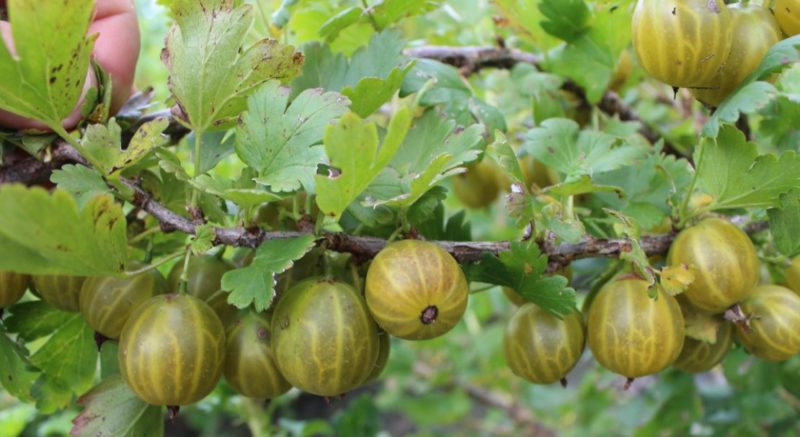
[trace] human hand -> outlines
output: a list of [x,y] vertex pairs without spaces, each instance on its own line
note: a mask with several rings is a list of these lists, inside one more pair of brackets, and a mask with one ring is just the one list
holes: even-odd
[[[111,114],[115,113],[131,94],[140,45],[140,36],[134,0],[96,0],[95,18],[89,29],[89,34],[99,33],[93,52],[93,59],[109,73],[112,81],[112,97]],[[15,114],[0,110],[0,126],[15,129],[47,129],[44,125],[38,121],[27,119]],[[81,119],[80,111],[83,101],[83,97],[63,123],[66,128],[74,127]],[[13,40],[8,22],[2,21],[0,27],[3,39],[7,47],[13,51]],[[94,73],[91,69],[87,73],[85,90],[97,83]],[[0,6],[6,7],[6,0],[0,0]]]

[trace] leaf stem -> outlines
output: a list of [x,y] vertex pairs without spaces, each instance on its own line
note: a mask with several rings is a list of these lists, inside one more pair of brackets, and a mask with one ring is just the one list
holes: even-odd
[[[196,130],[195,133],[194,156],[193,155],[194,167],[193,178],[196,179],[200,174],[201,159],[200,158],[200,152],[202,144],[202,140],[201,142],[203,131],[201,130]],[[192,192],[192,196],[190,204],[192,208],[196,208],[198,204],[199,193],[197,188],[193,186]]]
[[187,245],[185,252],[185,257],[183,263],[183,269],[180,278],[179,287],[178,293],[183,294],[188,294],[188,274],[190,261],[192,254],[191,249],[191,245]]
[[370,8],[371,8],[368,4],[366,0],[361,0],[361,2],[364,8],[364,12],[366,13],[371,24],[373,28],[376,32],[380,32],[381,31],[380,27],[374,17],[370,12]]
[[159,260],[140,269],[133,271],[124,272],[126,276],[131,277],[147,272],[147,271],[155,269],[184,254],[184,251],[178,251],[160,259]]
[[703,145],[703,140],[698,144],[696,153],[697,157],[694,166],[694,173],[678,212],[679,222],[678,220],[677,228],[682,229],[690,219],[694,217],[696,214],[689,215],[688,210],[691,199],[697,184],[699,173],[699,169],[702,168],[705,149]]
[[86,151],[78,138],[68,132],[60,125],[54,125],[49,127],[58,135],[74,148],[85,159],[96,169],[102,173],[104,173],[102,164],[86,152]]

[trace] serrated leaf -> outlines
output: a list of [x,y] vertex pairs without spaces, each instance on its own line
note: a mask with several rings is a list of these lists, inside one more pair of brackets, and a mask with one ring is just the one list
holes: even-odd
[[71,194],[75,199],[79,208],[84,208],[88,201],[96,195],[110,193],[110,189],[103,179],[102,175],[93,169],[82,165],[78,165],[68,164],[53,172],[51,176],[51,182],[57,184],[58,188]]
[[391,175],[384,180],[392,180],[395,185],[394,197],[369,200],[368,204],[375,205],[385,204],[404,207],[409,206],[415,202],[430,189],[445,178],[464,171],[462,165],[477,160],[481,152],[480,146],[484,144],[482,135],[484,127],[475,124],[465,128],[457,127],[455,121],[439,116],[434,109],[429,109],[412,127],[399,149],[384,173]]
[[781,253],[789,257],[793,257],[800,254],[800,190],[796,189],[779,197],[778,208],[773,208],[768,211],[770,231],[773,236],[776,246]]
[[36,405],[44,412],[51,412],[55,408],[62,408],[71,400],[74,395],[80,395],[90,388],[93,383],[96,370],[98,353],[94,338],[94,332],[83,319],[80,314],[72,314],[66,322],[58,327],[47,340],[31,357],[31,363],[43,372],[36,384],[36,391],[47,396],[35,396],[40,403]]
[[434,10],[441,6],[442,0],[383,0],[370,7],[370,11],[379,29],[383,29],[397,22],[403,18],[426,13]]
[[713,138],[718,136],[722,124],[735,124],[742,113],[752,113],[764,107],[776,97],[777,91],[772,84],[757,80],[766,80],[772,75],[800,61],[800,34],[783,40],[771,47],[758,66],[748,77],[744,79],[725,101],[724,100],[706,123],[702,132],[705,137]]
[[504,170],[506,175],[510,178],[512,184],[517,184],[525,192],[529,191],[521,168],[517,156],[504,135],[500,132],[496,130],[494,142],[488,146],[486,151],[489,156]]
[[426,59],[417,59],[414,67],[404,79],[399,96],[404,97],[414,93],[421,93],[417,96],[420,106],[435,106],[442,105],[445,113],[462,125],[467,125],[477,121],[485,125],[487,131],[492,132],[496,130],[505,131],[507,127],[502,113],[496,108],[488,104],[476,96],[466,82],[457,68],[437,61]]
[[684,193],[690,183],[692,176],[691,165],[684,159],[677,159],[673,156],[663,154],[658,149],[653,149],[646,158],[638,160],[631,165],[593,177],[593,182],[602,185],[619,186],[627,196],[621,197],[614,194],[596,193],[594,197],[608,208],[619,211],[626,215],[635,219],[641,224],[643,229],[648,230],[661,223],[663,219],[671,214],[671,206],[679,203],[677,197],[678,193]]
[[329,126],[325,134],[325,148],[330,159],[331,175],[316,175],[317,193],[317,204],[323,212],[334,217],[338,220],[344,210],[361,195],[392,159],[406,136],[411,122],[411,115],[407,108],[401,108],[392,118],[382,145],[378,149],[378,135],[376,126],[361,119],[353,113],[345,114],[337,125]]
[[32,387],[38,375],[34,368],[31,366],[27,352],[23,347],[9,339],[4,326],[0,323],[0,383],[8,393],[24,402],[30,402],[33,400],[31,392]]
[[302,91],[315,88],[321,88],[328,91],[338,91],[349,96],[352,102],[352,110],[365,117],[373,112],[392,97],[410,68],[402,54],[403,42],[398,31],[388,30],[372,36],[367,47],[363,47],[354,53],[349,60],[341,54],[334,54],[329,47],[314,43],[307,45],[304,49],[306,60],[302,75],[292,83],[292,95],[296,96]]
[[197,227],[195,235],[190,237],[190,244],[192,252],[196,255],[204,254],[211,250],[214,246],[213,242],[216,237],[214,224],[207,223]]
[[670,266],[666,266],[660,270],[660,283],[664,291],[668,294],[675,296],[684,292],[695,279],[696,273],[696,267],[693,263],[692,265],[680,264],[682,265]]
[[270,79],[287,80],[296,76],[304,59],[289,46],[284,46],[272,40],[260,40],[248,48],[243,47],[246,36],[254,20],[253,6],[233,0],[182,0],[171,2],[171,10],[176,23],[168,33],[165,50],[162,57],[170,73],[169,88],[188,118],[188,123],[197,131],[203,132],[210,128],[230,125],[245,108],[247,97],[256,86]]
[[244,169],[242,176],[239,180],[232,180],[215,175],[202,175],[190,182],[192,186],[204,192],[235,203],[240,207],[245,209],[285,198],[280,194],[276,194],[266,190],[262,187],[257,187],[254,181],[254,174],[249,174],[248,169]]
[[275,295],[274,287],[277,275],[289,269],[295,261],[299,259],[313,248],[315,240],[314,235],[306,235],[300,237],[266,241],[259,246],[253,261],[249,266],[227,272],[222,279],[222,289],[229,292],[228,303],[241,309],[253,305],[257,312],[262,312],[269,308]]
[[9,0],[7,4],[12,19],[10,27],[17,55],[12,55],[5,44],[0,44],[0,98],[0,108],[23,116],[41,121],[51,127],[61,128],[61,121],[73,111],[83,90],[96,35],[86,38],[94,10],[94,2],[89,0],[43,0],[39,1]]
[[159,437],[164,435],[164,427],[162,407],[148,404],[137,397],[129,388],[120,375],[107,377],[90,391],[77,400],[77,404],[83,407],[81,413],[72,420],[73,427],[70,433],[72,437],[134,437],[145,436]]
[[120,205],[115,203],[110,195],[101,195],[93,197],[83,209],[79,210],[73,197],[59,189],[51,194],[40,188],[27,188],[15,185],[0,186],[0,246],[0,268],[32,274],[67,274],[91,276],[113,275],[125,270],[127,247],[126,221]]
[[566,175],[575,177],[583,175],[588,175],[592,176],[617,169],[626,165],[630,165],[647,154],[649,148],[636,144],[629,144],[623,139],[596,130],[581,130],[579,125],[575,121],[568,119],[551,119],[542,123],[541,127],[532,130],[527,134],[525,147],[529,154],[550,167]]
[[327,20],[319,29],[319,36],[329,43],[335,40],[339,35],[342,30],[359,21],[362,14],[362,9],[356,6],[352,6],[341,11]]
[[153,150],[167,142],[167,138],[161,134],[169,125],[168,119],[160,118],[151,122],[146,123],[139,127],[125,150],[122,150],[121,128],[114,119],[110,120],[107,126],[98,124],[89,126],[81,142],[86,153],[96,164],[102,166],[101,170],[106,176],[117,177],[122,170],[137,163]]
[[406,75],[413,67],[414,63],[412,62],[403,68],[399,67],[392,70],[386,79],[370,77],[366,77],[359,81],[354,87],[349,86],[342,88],[342,94],[350,99],[353,103],[351,110],[362,117],[367,117],[376,111],[385,103],[391,99],[400,88]]
[[[215,168],[218,163],[234,151],[234,138],[230,131],[212,131],[210,132],[204,132],[200,140],[200,162],[199,173],[205,173]],[[187,136],[187,144],[195,144],[196,138],[194,132]]]
[[576,299],[575,290],[567,286],[568,282],[566,278],[560,275],[550,276],[545,275],[548,264],[548,257],[542,253],[537,244],[533,241],[513,242],[509,251],[502,252],[499,257],[485,252],[480,262],[466,267],[468,280],[509,287],[513,289],[527,300],[533,302],[560,318],[575,311]]
[[566,41],[571,41],[587,31],[589,27],[589,22],[591,18],[591,13],[586,3],[582,0],[542,0],[538,6],[543,15],[545,20],[540,23],[541,27],[549,34]]
[[777,206],[781,195],[795,189],[800,188],[800,157],[794,151],[787,151],[780,155],[770,154],[759,155],[755,144],[748,143],[743,134],[733,126],[724,126],[716,140],[705,138],[695,156],[698,176],[698,186],[702,192],[711,196],[713,200],[704,210],[720,210],[757,207],[768,208]]
[[599,185],[595,183],[589,175],[583,175],[576,178],[547,187],[544,191],[545,193],[556,196],[574,196],[582,194],[606,192],[613,193],[619,197],[624,197],[625,194],[621,187],[606,185]]
[[326,126],[346,112],[349,101],[337,93],[332,92],[324,93],[319,89],[306,90],[294,99],[288,107],[288,90],[282,89],[278,81],[271,81],[261,86],[248,100],[248,111],[240,117],[237,132],[236,151],[241,159],[259,172],[258,182],[269,186],[273,192],[296,191],[302,186],[309,190],[313,189],[313,178],[317,171],[317,166],[325,160],[324,149],[320,145]]
[[57,309],[51,305],[42,301],[38,300],[16,304],[12,308],[12,314],[4,322],[10,332],[18,334],[18,336],[27,342],[31,342],[50,335],[60,327],[68,322],[71,318],[71,314]]
[[[631,8],[601,2],[593,5],[594,12],[591,17],[591,25],[587,28],[586,15],[579,10],[588,8],[583,0],[548,0],[541,3],[542,8],[546,5],[551,9],[552,31],[560,35],[568,43],[549,52],[544,62],[547,71],[570,78],[584,88],[587,101],[594,104],[599,102],[613,76],[621,52],[630,42]],[[561,8],[574,10],[571,15],[558,16]],[[548,23],[542,23],[543,28]]]

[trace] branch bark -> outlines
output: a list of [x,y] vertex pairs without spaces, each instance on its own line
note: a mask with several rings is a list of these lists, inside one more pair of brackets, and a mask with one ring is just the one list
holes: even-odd
[[[516,49],[503,47],[477,46],[425,46],[405,50],[404,54],[411,57],[435,60],[459,68],[464,76],[468,76],[486,68],[510,69],[515,65],[521,63],[529,64],[541,70],[540,61],[536,55]],[[612,90],[608,90],[603,96],[597,105],[600,110],[611,116],[616,115],[623,121],[632,121],[640,123],[639,133],[652,143],[658,142],[663,137],[640,119],[634,110],[621,99],[619,95]],[[566,80],[562,86],[563,89],[572,93],[588,107],[589,103],[584,89],[572,80]],[[664,150],[668,153],[683,156],[671,144],[665,141]]]
[[[552,271],[579,259],[598,257],[617,257],[622,253],[631,250],[630,239],[600,239],[589,237],[577,244],[554,244],[547,242],[540,244],[541,252],[548,255]],[[163,232],[180,232],[193,235],[202,222],[184,217],[165,207],[134,181],[122,178],[122,182],[134,192],[132,204],[160,221]],[[219,227],[215,229],[215,245],[256,248],[265,241],[298,237],[310,233],[299,231],[268,231],[261,228]],[[353,254],[364,259],[372,258],[387,245],[387,241],[379,238],[328,232],[320,235],[318,243],[334,251]],[[460,262],[477,262],[486,253],[497,255],[510,249],[511,241],[464,241],[434,241]],[[47,163],[30,158],[23,171],[15,167],[0,169],[0,183],[9,183],[29,174],[40,175],[49,174],[57,159]],[[676,234],[672,232],[666,234],[642,237],[639,242],[646,255],[662,255],[667,252]],[[52,156],[58,157],[58,162],[70,162],[85,163],[76,150],[62,140],[52,147]],[[746,232],[753,233],[767,229],[767,222],[756,222],[744,226]]]

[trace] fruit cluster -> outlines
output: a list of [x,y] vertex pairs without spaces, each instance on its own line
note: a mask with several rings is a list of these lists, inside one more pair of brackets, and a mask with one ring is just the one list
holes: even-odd
[[766,7],[746,2],[727,5],[721,0],[638,0],[632,22],[633,44],[641,65],[651,76],[676,88],[688,88],[695,98],[709,106],[718,106],[756,69],[771,46],[780,41],[784,37],[800,34],[800,0],[777,0],[774,12]]
[[[167,280],[156,270],[133,264],[141,273],[126,277],[84,278],[61,276],[28,276],[0,271],[0,309],[18,302],[30,283],[41,299],[64,311],[80,311],[89,325],[101,336],[119,340],[118,358],[121,375],[138,396],[150,404],[174,407],[193,403],[207,396],[223,377],[236,392],[253,398],[274,398],[294,387],[324,397],[338,396],[380,376],[390,354],[390,336],[408,340],[434,339],[453,329],[465,312],[469,295],[466,277],[455,259],[437,244],[416,240],[405,240],[388,244],[370,263],[363,288],[321,276],[301,259],[290,273],[300,272],[296,283],[282,288],[273,307],[264,314],[242,313],[226,303],[220,278],[233,267],[216,256],[201,256],[177,262]],[[622,272],[602,287],[592,299],[584,317],[577,309],[561,319],[509,289],[503,291],[519,307],[507,325],[503,349],[508,366],[515,374],[540,385],[563,381],[588,346],[599,363],[608,369],[631,379],[661,371],[670,366],[690,372],[706,371],[720,362],[732,347],[735,335],[748,351],[763,360],[785,360],[800,352],[800,295],[776,284],[756,286],[760,269],[755,249],[748,236],[727,221],[711,217],[681,232],[673,242],[666,264],[693,270],[695,280],[676,298],[632,273]],[[711,335],[697,337],[688,327],[700,320],[713,327]],[[787,270],[787,284],[796,288],[800,260]],[[743,315],[735,324],[720,315],[737,305]],[[290,282],[291,276],[281,276],[278,282]],[[306,257],[319,260],[314,250]],[[571,276],[569,268],[558,273]]]
[[[732,223],[711,217],[680,233],[671,247],[667,261],[670,266],[692,268],[696,277],[684,292],[675,297],[656,287],[651,290],[648,282],[631,273],[620,274],[600,289],[589,305],[586,321],[577,310],[563,319],[558,319],[531,303],[524,304],[512,318],[506,330],[504,345],[507,363],[514,373],[534,383],[547,384],[563,379],[579,360],[586,342],[599,363],[613,372],[623,375],[631,381],[635,378],[660,372],[670,366],[689,372],[705,372],[721,362],[733,346],[735,331],[742,345],[757,358],[772,361],[784,361],[800,352],[800,291],[776,285],[757,285],[760,269],[755,249],[747,235]],[[690,328],[701,321],[711,328],[711,335],[694,338]],[[722,316],[736,304],[743,315],[735,324]],[[787,272],[787,282],[797,274],[794,265]]]
[[[319,277],[301,259],[295,267],[303,279],[289,287],[279,287],[280,297],[267,314],[242,313],[226,303],[226,294],[221,289],[221,278],[233,266],[214,256],[199,256],[177,262],[166,280],[158,271],[137,263],[130,266],[143,272],[127,277],[86,278],[69,276],[28,276],[0,270],[0,308],[9,307],[21,299],[29,285],[42,300],[63,311],[80,311],[89,325],[102,337],[119,341],[118,358],[122,378],[139,397],[150,404],[177,407],[199,401],[208,395],[223,376],[233,389],[244,396],[267,399],[282,395],[293,386],[313,394],[329,397],[341,395],[378,377],[387,363],[390,350],[389,335],[412,340],[431,339],[450,331],[460,320],[467,306],[468,288],[465,275],[453,257],[436,244],[408,239],[388,245],[371,263],[364,291],[346,282]],[[284,283],[296,278],[292,275],[279,278]],[[306,258],[315,259],[314,251]]]

